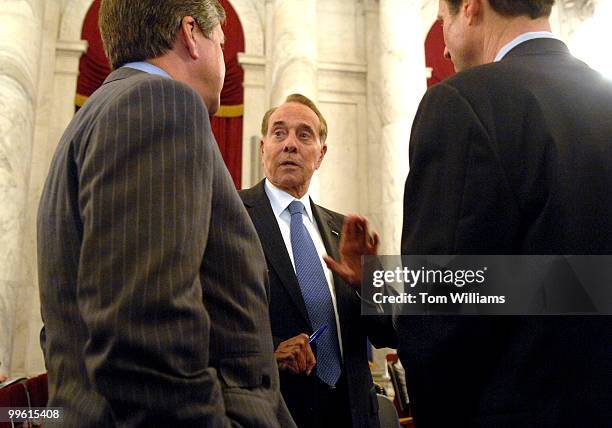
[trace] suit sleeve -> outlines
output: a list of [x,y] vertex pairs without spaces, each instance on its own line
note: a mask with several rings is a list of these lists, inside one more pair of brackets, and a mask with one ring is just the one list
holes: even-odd
[[214,369],[209,366],[210,319],[203,302],[199,271],[206,244],[211,215],[212,171],[212,136],[205,107],[196,93],[184,85],[167,79],[147,79],[120,95],[101,116],[91,133],[79,170],[79,208],[84,226],[79,269],[77,297],[80,312],[89,331],[90,338],[85,348],[84,357],[88,377],[94,388],[107,400],[116,426],[228,426],[220,385]]
[[422,100],[413,125],[410,144],[410,171],[405,185],[402,242],[402,254],[500,254],[513,252],[514,232],[518,226],[515,222],[519,218],[516,201],[503,170],[495,143],[470,103],[452,86],[442,83],[431,88]]
[[367,315],[362,315],[361,317],[364,329],[370,341],[375,348],[397,348],[398,342],[397,333],[393,325],[393,319],[391,315],[383,315],[379,316]]

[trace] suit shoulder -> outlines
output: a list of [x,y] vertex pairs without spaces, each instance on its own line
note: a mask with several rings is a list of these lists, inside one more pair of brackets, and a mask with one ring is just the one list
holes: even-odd
[[243,203],[245,203],[251,200],[252,196],[252,189],[250,188],[248,189],[244,189],[238,190],[238,194]]
[[238,195],[239,193],[240,197],[244,199],[246,197],[250,196],[253,192],[253,188],[245,188],[247,189],[242,189],[238,190]]
[[208,115],[207,109],[202,99],[195,90],[185,83],[173,79],[142,72],[131,74],[126,77],[104,83],[90,98],[81,110],[86,111],[92,109],[107,112],[117,109],[127,108],[134,114],[140,114],[138,109],[131,108],[136,104],[143,103],[144,112],[149,111],[147,103],[151,104],[150,110],[154,109],[154,106],[172,104],[172,110],[166,109],[161,111],[171,112],[176,109],[190,109],[194,113]]
[[481,120],[485,120],[494,111],[508,111],[508,103],[520,103],[532,96],[534,84],[541,83],[541,79],[534,75],[531,69],[514,62],[504,61],[474,67],[456,74],[429,88],[424,96],[422,104],[438,110],[440,105],[445,105],[448,110],[454,111],[458,108],[465,110],[469,114],[473,114]]
[[439,84],[448,86],[456,90],[458,94],[467,99],[481,99],[489,97],[494,98],[502,98],[506,96],[515,96],[519,93],[527,91],[530,86],[529,82],[539,83],[546,76],[542,74],[545,70],[535,68],[513,58],[507,60],[485,64],[463,71],[452,76]]
[[346,216],[342,214],[316,204],[314,205],[318,206],[316,207],[325,213],[329,216],[332,217],[333,220],[337,222],[341,225],[343,224],[345,217]]
[[238,190],[238,194],[244,204],[248,206],[249,205],[253,204],[256,199],[260,196],[260,192],[259,185],[257,185],[250,188]]
[[179,100],[189,100],[198,111],[203,110],[208,115],[207,109],[202,99],[196,91],[186,83],[172,79],[153,75],[147,75],[144,77],[139,77],[131,84],[127,83],[128,87],[124,94],[125,96],[133,96],[135,91],[140,97],[153,97],[158,103],[171,103],[176,106]]
[[507,81],[509,76],[510,76],[516,71],[509,61],[502,62],[494,62],[473,67],[455,74],[442,82],[455,87],[471,84],[476,84],[483,81]]

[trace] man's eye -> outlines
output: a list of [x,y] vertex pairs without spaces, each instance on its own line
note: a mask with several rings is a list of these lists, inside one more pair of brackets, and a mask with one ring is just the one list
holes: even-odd
[[304,132],[300,133],[300,138],[303,139],[309,139],[311,136],[312,135],[308,132]]
[[284,131],[280,130],[276,130],[275,132],[274,130],[274,136],[279,137],[283,137],[284,135]]

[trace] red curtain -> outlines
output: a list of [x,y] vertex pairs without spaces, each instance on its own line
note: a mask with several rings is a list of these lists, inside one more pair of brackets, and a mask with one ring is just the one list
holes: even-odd
[[77,82],[77,94],[75,100],[76,108],[81,107],[86,100],[103,82],[110,72],[110,66],[104,52],[98,25],[98,17],[101,0],[95,0],[90,7],[84,20],[81,38],[88,42],[88,47],[86,52],[81,56],[79,66],[79,76]]
[[235,11],[227,0],[220,1],[226,12],[226,21],[223,27],[225,38],[224,54],[226,67],[224,86],[221,95],[221,107],[215,116],[211,118],[212,129],[227,167],[237,188],[241,188],[242,148],[243,111],[244,90],[243,86],[244,72],[238,61],[238,52],[244,52],[244,35],[242,27]]
[[[211,118],[211,126],[224,160],[237,188],[241,186],[242,150],[243,109],[244,89],[243,91],[244,72],[238,61],[237,54],[244,51],[244,35],[241,24],[235,11],[227,0],[220,0],[226,12],[227,17],[223,28],[225,35],[225,44],[224,53],[226,68],[226,75],[221,96],[221,107],[216,115]],[[101,0],[94,0],[84,20],[82,32],[82,39],[88,41],[88,49],[80,59],[75,106],[77,110],[96,89],[100,87],[110,72],[110,67],[104,52],[98,25],[98,17]]]
[[453,62],[444,58],[444,49],[445,45],[443,35],[442,25],[440,21],[436,21],[432,26],[427,36],[425,43],[426,66],[432,68],[432,73],[430,78],[428,78],[427,83],[428,87],[440,82],[445,79],[455,74]]
[[240,189],[241,183],[242,147],[243,117],[230,118],[216,117],[212,117],[211,122],[212,128],[220,150],[227,167],[232,177],[237,189]]

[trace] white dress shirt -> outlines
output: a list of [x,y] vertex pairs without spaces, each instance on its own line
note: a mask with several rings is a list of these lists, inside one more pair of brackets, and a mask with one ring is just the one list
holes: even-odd
[[273,185],[270,181],[266,179],[264,186],[266,194],[269,200],[276,219],[295,272],[295,264],[290,235],[290,231],[291,215],[287,208],[292,201],[298,200],[304,204],[306,216],[302,215],[303,222],[311,237],[315,245],[328,285],[331,295],[336,323],[341,356],[343,356],[342,342],[341,337],[341,331],[338,313],[332,272],[327,267],[323,259],[323,255],[327,255],[317,224],[314,218],[310,202],[309,191],[302,198],[298,199]]

